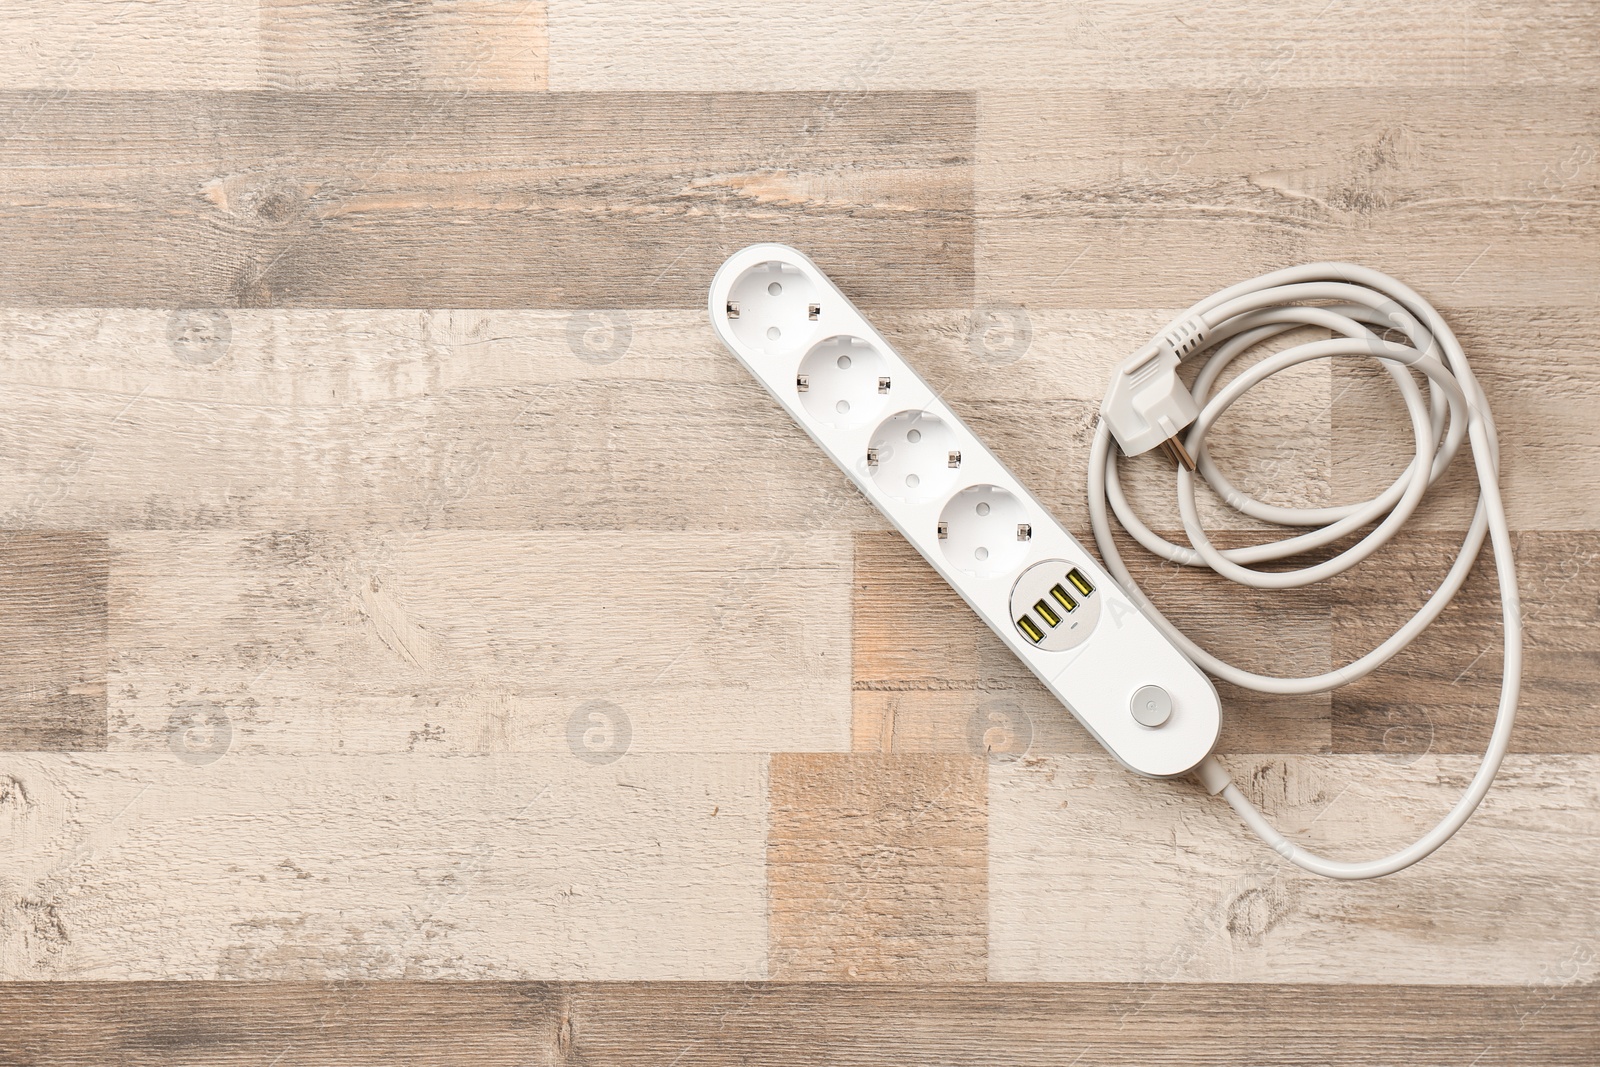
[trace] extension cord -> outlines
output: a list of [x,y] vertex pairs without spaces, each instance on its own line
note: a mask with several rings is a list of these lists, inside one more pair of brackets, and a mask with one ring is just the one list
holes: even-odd
[[[1449,327],[1417,294],[1383,274],[1347,264],[1317,264],[1269,274],[1223,291],[1189,309],[1117,369],[1104,402],[1090,458],[1089,501],[1093,530],[1106,570],[990,452],[809,258],[787,246],[763,243],[736,252],[717,270],[709,294],[710,321],[724,344],[1020,659],[1116,759],[1135,773],[1162,779],[1192,774],[1236,809],[1249,827],[1286,859],[1312,872],[1336,878],[1368,878],[1399,870],[1428,855],[1464,823],[1484,795],[1508,747],[1521,667],[1520,611],[1498,478],[1498,450],[1486,402]],[[1495,729],[1481,768],[1461,800],[1438,826],[1413,845],[1382,860],[1348,864],[1315,856],[1286,841],[1244,797],[1211,753],[1220,729],[1220,704],[1207,674],[1269,693],[1319,693],[1365,676],[1411,642],[1460,589],[1487,535],[1494,545],[1505,617],[1506,669]],[[1428,603],[1389,640],[1345,668],[1307,679],[1277,679],[1241,670],[1210,655],[1171,625],[1138,589],[1113,543],[1106,504],[1140,544],[1177,564],[1208,567],[1242,584],[1279,589],[1311,584],[1354,566],[1393,536],[1452,460],[1464,437],[1470,437],[1480,482],[1480,501],[1460,556]],[[1261,504],[1232,487],[1204,448],[1210,427],[1241,394],[1271,375],[1307,360],[1348,356],[1377,357],[1395,378],[1414,423],[1417,456],[1395,484],[1370,502],[1333,508],[1293,509]],[[1167,543],[1139,520],[1121,490],[1111,438],[1131,457],[1161,447],[1173,458],[1188,547]],[[1192,478],[1197,470],[1233,508],[1282,525],[1323,527],[1284,541],[1219,552],[1200,528]],[[1210,396],[1221,370],[1247,350],[1278,334],[1307,325],[1333,330],[1334,339],[1303,344],[1265,358]],[[1294,571],[1261,573],[1246,566],[1319,548],[1376,521],[1376,529],[1328,561]],[[1181,362],[1210,351],[1191,390],[1177,376]],[[1430,388],[1426,404],[1407,368],[1424,373]],[[1369,325],[1403,333],[1407,344],[1383,339]],[[1332,306],[1305,306],[1307,300],[1338,301]]]

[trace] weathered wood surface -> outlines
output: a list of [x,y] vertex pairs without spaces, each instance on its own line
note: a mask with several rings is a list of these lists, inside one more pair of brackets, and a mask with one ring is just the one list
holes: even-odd
[[125,755],[7,755],[0,760],[0,811],[7,842],[1,977],[98,979],[554,977],[581,979],[762,978],[767,973],[766,762],[760,755],[614,755],[604,722],[584,723],[598,734],[578,755],[252,757],[226,754],[226,726],[200,727],[180,751]]
[[[0,3],[0,976],[0,1063],[1041,1063],[1592,1064],[1599,1057],[1596,745],[1600,290],[1600,18],[1593,3],[1360,5],[925,3],[700,9],[656,1]],[[705,281],[729,250],[765,238],[804,246],[1071,529],[1086,534],[1083,463],[1107,369],[1187,303],[1259,270],[1322,257],[1385,268],[1431,297],[1458,330],[1495,406],[1529,634],[1524,703],[1503,778],[1463,833],[1418,869],[1375,883],[1336,886],[1287,868],[1193,786],[1134,779],[1113,765],[722,351],[703,322]],[[1275,700],[1219,687],[1230,711],[1220,750],[1286,832],[1339,856],[1367,855],[1415,837],[1458,794],[1484,741],[1499,670],[1497,609],[1488,561],[1435,630],[1378,675],[1330,696]],[[1154,599],[1208,647],[1265,670],[1317,671],[1367,649],[1428,594],[1471,508],[1466,468],[1441,483],[1413,530],[1357,573],[1303,595],[1251,596],[1211,576],[1130,559]],[[1370,366],[1299,367],[1229,413],[1214,448],[1242,485],[1283,503],[1324,504],[1374,492],[1405,460],[1403,414]],[[1126,479],[1154,526],[1179,526],[1162,463],[1131,462]],[[1201,499],[1203,520],[1228,544],[1259,535],[1216,500]]]
[[[0,150],[0,239],[10,252],[0,296],[6,306],[251,307],[702,307],[707,276],[728,253],[757,240],[799,241],[842,262],[840,282],[870,281],[878,302],[921,307],[964,306],[972,297],[974,94],[938,92],[856,96],[841,105],[827,94],[733,95],[371,91],[363,92],[124,92],[0,93],[0,112],[14,116]],[[94,233],[93,241],[62,239],[73,233]]]
[[[1000,760],[990,767],[990,977],[999,980],[1285,981],[1545,984],[1555,972],[1588,984],[1600,976],[1593,901],[1600,888],[1600,837],[1593,815],[1600,800],[1600,762],[1591,756],[1515,755],[1507,758],[1493,794],[1465,828],[1422,865],[1383,880],[1343,884],[1287,867],[1240,827],[1230,807],[1208,801],[1201,788],[1132,778],[1105,756]],[[1233,775],[1286,834],[1319,853],[1345,858],[1383,856],[1413,841],[1443,816],[1477,768],[1474,756],[1224,756]]]
[[317,532],[178,534],[165,531],[116,534],[111,541],[117,570],[106,651],[110,748],[165,752],[195,715],[227,721],[237,752],[282,755],[431,752],[570,754],[575,726],[591,706],[629,725],[623,749],[638,752],[760,752],[846,749],[851,714],[850,543],[837,535],[622,533],[409,532],[378,535]]
[[967,1067],[1083,1063],[1185,1067],[1271,1067],[1285,1063],[1362,1067],[1378,1064],[1586,1067],[1592,1064],[1600,990],[1553,974],[1547,984],[1524,988],[1376,985],[1129,984],[745,983],[459,983],[451,982],[0,984],[1,1055],[11,1061],[93,1067],[109,1062],[299,1067],[335,1062],[362,1067],[396,1064],[532,1065],[673,1063],[698,1067],[788,1067],[797,1063],[919,1067],[932,1062]]
[[98,749],[106,747],[107,595],[109,559],[104,535],[9,530],[0,536],[0,681],[0,750]]

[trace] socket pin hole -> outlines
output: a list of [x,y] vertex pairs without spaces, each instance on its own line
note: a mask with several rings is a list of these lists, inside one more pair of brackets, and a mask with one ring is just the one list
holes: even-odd
[[769,340],[777,340],[781,335],[780,328],[773,326],[766,331],[766,335]]
[[852,362],[851,358],[847,355],[840,355],[836,362],[836,366],[842,370],[847,369],[851,366]]
[[908,442],[915,443],[920,441],[922,435],[919,429],[910,429],[906,435],[906,439]]
[[839,400],[835,406],[835,409],[838,413],[843,414],[848,413],[850,406],[849,402],[845,400]]
[[[991,513],[991,506],[986,502],[980,502],[976,507],[976,513],[981,516],[985,516]],[[986,550],[979,550],[985,552],[985,556],[979,556],[980,559],[986,557]]]
[[768,294],[775,296],[782,294],[782,286],[779,282],[773,281],[767,288]]
[[905,483],[907,487],[914,488],[920,484],[920,478],[915,474],[908,474],[905,479]]
[[985,547],[980,546],[976,549],[974,554],[976,559],[980,561],[984,561],[988,559],[989,555],[989,550]]

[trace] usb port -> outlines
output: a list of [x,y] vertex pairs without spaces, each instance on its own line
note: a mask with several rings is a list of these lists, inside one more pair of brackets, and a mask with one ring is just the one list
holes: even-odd
[[1070,613],[1078,608],[1078,603],[1061,584],[1055,584],[1050,591],[1050,595],[1061,607],[1064,611]]
[[1087,597],[1094,592],[1094,587],[1078,568],[1074,568],[1067,574],[1067,581],[1083,596]]
[[1042,599],[1034,605],[1034,610],[1049,626],[1053,628],[1059,625],[1061,621],[1060,616]]
[[1035,643],[1042,641],[1045,635],[1029,615],[1024,615],[1017,620],[1018,627]]

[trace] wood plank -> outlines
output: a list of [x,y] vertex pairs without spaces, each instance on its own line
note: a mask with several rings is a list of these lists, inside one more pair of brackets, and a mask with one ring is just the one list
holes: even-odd
[[[21,750],[104,749],[107,743],[107,705],[106,701],[108,552],[105,535],[64,531],[6,531],[0,534],[0,705],[0,749]],[[49,492],[61,491],[61,472],[35,495],[18,501],[7,514],[12,521],[28,522],[30,511],[45,506]]]
[[756,752],[847,748],[850,717],[850,541],[839,535],[424,531],[402,533],[184,531],[114,533],[110,746],[122,751],[183,752],[197,716],[239,752],[276,754],[524,752],[614,759],[624,752]]
[[252,88],[257,82],[257,4],[235,0],[157,0],[112,4],[97,0],[64,0],[44,6],[25,0],[0,0],[0,21],[8,30],[0,49],[0,89],[36,90],[31,106],[11,113],[10,119],[23,121],[55,93],[80,89],[124,90]]
[[1340,258],[1387,270],[1435,301],[1448,316],[1461,305],[1593,307],[1600,299],[1600,247],[1590,238],[1600,224],[1600,168],[1590,118],[1596,106],[1595,89],[1372,90],[1280,87],[1260,92],[1214,89],[1114,91],[1089,88],[985,94],[979,132],[978,207],[980,220],[979,299],[1039,306],[1144,306],[1188,302],[1263,271],[1306,261]]
[[1290,86],[1353,86],[1400,89],[1423,85],[1594,85],[1599,34],[1592,6],[1570,0],[1549,4],[1518,2],[1468,10],[1441,0],[1401,6],[1373,4],[1329,10],[1323,0],[1286,0],[1265,20],[1258,5],[1234,0],[1195,5],[1177,0],[1112,5],[1025,0],[933,5],[923,0],[888,0],[862,8],[808,0],[773,8],[731,7],[708,12],[657,0],[551,0],[553,82],[557,89],[804,89],[959,88],[1035,90],[1041,85],[1117,89],[1223,87],[1245,99]]
[[235,753],[210,763],[144,754],[0,756],[9,841],[0,924],[3,979],[291,979],[422,978],[755,979],[766,974],[765,757],[629,755],[609,765],[563,756],[459,757],[252,757]]
[[[969,753],[1001,760],[1104,751],[897,533],[864,532],[856,535],[853,749],[868,751]],[[1122,546],[1143,588],[1184,631],[1227,659],[1267,670],[1305,674],[1328,670],[1330,598],[1326,592],[1267,595],[1237,588],[1208,573],[1158,565],[1129,542]],[[1271,697],[1218,682],[1225,712],[1219,752],[1326,752],[1330,746],[1329,697],[1325,694],[1295,698]],[[1262,622],[1269,620],[1276,637],[1272,662],[1259,663]]]
[[[1407,760],[1426,752],[1481,752],[1489,739],[1499,695],[1503,649],[1502,619],[1494,565],[1487,551],[1461,593],[1435,624],[1380,672],[1333,694],[1334,751],[1386,753]],[[1519,533],[1515,539],[1515,561],[1524,608],[1524,677],[1512,743],[1513,751],[1539,753],[1593,753],[1600,750],[1594,727],[1600,696],[1600,531]],[[1460,535],[1447,532],[1417,533],[1401,540],[1354,574],[1343,575],[1333,583],[1335,655],[1343,662],[1369,650],[1395,630],[1424,602],[1459,550]]]
[[916,980],[981,979],[985,973],[987,905],[985,777],[983,761],[969,757],[928,755],[782,754],[771,757],[768,845],[770,977],[785,980]]
[[711,335],[701,311],[416,311],[39,309],[0,312],[0,338],[12,360],[0,397],[12,430],[0,442],[0,501],[39,501],[37,521],[68,528],[421,529],[823,530],[884,527],[886,523]]
[[[1409,871],[1374,881],[1340,883],[1289,867],[1245,829],[1228,806],[1195,786],[1139,779],[1102,757],[1055,757],[990,766],[990,978],[1005,981],[1218,981],[1355,983],[1496,984],[1592,983],[1600,973],[1592,899],[1600,888],[1600,832],[1591,814],[1600,802],[1600,763],[1592,756],[1509,756],[1485,804],[1448,844]],[[1406,763],[1375,756],[1224,757],[1224,762],[1285,834],[1314,850],[1341,857],[1376,857],[1408,844],[1444,815],[1477,767],[1474,756],[1427,756]]]
[[109,1062],[299,1067],[334,1062],[360,1067],[407,1064],[525,1065],[674,1063],[684,1067],[869,1064],[885,1067],[1037,1065],[1083,1062],[1118,1065],[1369,1067],[1373,1064],[1587,1067],[1600,1049],[1600,987],[1557,976],[1529,987],[1382,985],[1117,984],[659,983],[350,982],[330,983],[8,983],[0,986],[0,1057],[41,1067],[86,1067]]
[[549,41],[544,0],[481,0],[396,6],[370,2],[353,4],[314,0],[262,0],[260,7],[261,85],[281,90],[346,89],[473,91],[536,91],[546,87]]
[[[366,523],[492,528],[884,529],[886,524],[709,334],[701,311],[191,309],[175,311],[53,308],[0,310],[0,338],[10,357],[1,396],[15,430],[0,446],[0,484],[7,499],[37,494],[72,463],[71,491],[49,494],[47,521],[65,527],[344,527]],[[1087,438],[1108,368],[1161,326],[1169,312],[1082,309],[1021,315],[1022,345],[999,337],[989,309],[874,312],[881,329],[1071,529],[1087,530],[1083,491]],[[1217,433],[1218,454],[1242,484],[1281,502],[1324,503],[1328,497],[1326,366],[1273,381],[1237,408]],[[1157,462],[1125,464],[1129,487],[1153,521],[1177,526],[1169,474]],[[1212,528],[1237,528],[1245,519],[1205,498],[1201,511]]]
[[0,179],[11,193],[0,209],[0,238],[12,252],[0,303],[13,306],[154,306],[703,308],[710,273],[733,250],[760,239],[802,243],[862,301],[917,307],[966,307],[972,293],[974,96],[970,93],[802,94],[419,93],[417,92],[57,93],[44,100],[0,92],[0,112],[28,105],[37,112],[30,124],[0,145]]

